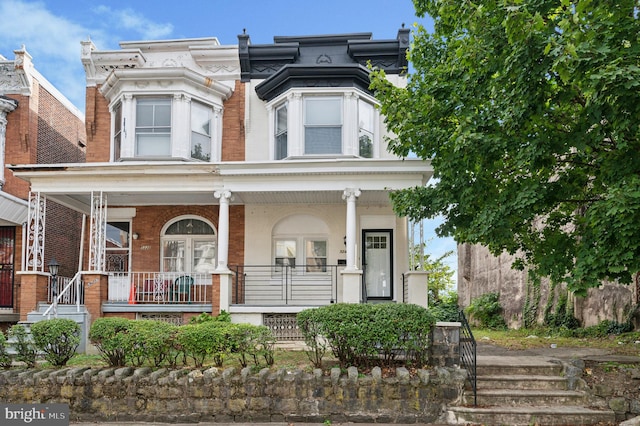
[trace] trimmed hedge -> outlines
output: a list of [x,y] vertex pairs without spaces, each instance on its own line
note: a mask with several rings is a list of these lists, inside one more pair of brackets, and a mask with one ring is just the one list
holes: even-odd
[[64,366],[74,355],[80,343],[80,333],[81,329],[78,323],[70,319],[62,318],[55,318],[36,322],[31,325],[31,332],[36,349],[43,352],[45,360],[55,366]]
[[309,355],[312,362],[316,365],[321,364],[321,357],[326,349],[330,349],[343,367],[349,366],[368,367],[379,364],[392,366],[402,355],[406,364],[427,365],[428,359],[429,336],[436,319],[427,309],[417,305],[388,303],[378,304],[345,304],[341,303],[305,310],[298,314],[297,321],[310,350]]
[[177,366],[180,356],[184,365],[190,359],[196,366],[201,367],[209,360],[220,367],[228,356],[235,355],[244,367],[251,361],[257,366],[264,362],[268,365],[272,365],[275,340],[270,330],[266,327],[247,324],[233,324],[223,319],[208,319],[203,317],[187,325],[177,326],[162,321],[144,320],[130,320],[123,318],[98,318],[92,325],[89,335],[90,340],[98,349],[104,359],[112,366],[134,365]]

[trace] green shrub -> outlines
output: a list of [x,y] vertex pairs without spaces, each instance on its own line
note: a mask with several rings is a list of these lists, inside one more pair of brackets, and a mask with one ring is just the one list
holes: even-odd
[[231,324],[228,329],[232,352],[237,354],[240,363],[242,367],[247,367],[250,360],[253,360],[255,366],[260,365],[260,358],[264,359],[267,365],[272,365],[274,361],[273,355],[275,340],[269,328],[261,325],[260,326],[249,324]]
[[217,316],[213,316],[205,312],[202,313],[197,316],[191,318],[189,322],[191,324],[197,324],[207,322],[216,322],[231,323],[231,314],[224,310],[221,311]]
[[189,324],[179,327],[176,336],[176,342],[183,351],[187,357],[193,359],[194,363],[197,367],[202,367],[207,357],[212,357],[216,366],[221,367],[225,359],[231,351],[229,344],[229,323],[214,321],[205,321],[205,322]]
[[8,368],[11,366],[12,362],[11,356],[8,354],[7,349],[6,337],[2,331],[0,331],[0,367],[4,368]]
[[317,309],[307,309],[298,313],[296,319],[299,328],[304,338],[305,343],[308,349],[305,352],[311,363],[317,368],[322,368],[322,361],[329,348],[328,344],[321,331],[321,324],[319,321]]
[[13,338],[15,340],[14,347],[16,351],[15,360],[19,362],[24,362],[29,367],[33,367],[36,365],[37,351],[33,340],[22,324],[14,324],[9,330],[8,334],[9,338]]
[[459,320],[459,310],[457,292],[453,291],[443,296],[432,304],[430,303],[428,308],[437,321],[448,322],[455,322]]
[[405,354],[409,363],[426,364],[428,357],[429,334],[435,322],[435,318],[428,310],[416,305],[385,303],[383,304],[333,304],[314,309],[314,313],[302,312],[298,315],[298,323],[315,353],[315,362],[320,364],[322,360],[316,359],[322,351],[321,345],[313,348],[314,341],[322,342],[322,338],[326,339],[327,345],[343,367],[351,365],[366,367],[374,363],[385,363],[391,365],[399,354]]
[[105,318],[99,318],[94,321],[90,329],[89,336],[90,341],[95,345],[103,359],[111,366],[116,367],[125,365],[126,361],[128,344],[127,341],[127,336],[132,321],[125,318],[115,317],[109,317]]
[[494,330],[506,329],[506,324],[502,315],[503,310],[499,300],[499,293],[491,292],[493,293],[486,293],[479,297],[472,300],[470,305],[465,310],[471,322],[475,323],[479,328],[496,329]]
[[126,351],[127,360],[130,360],[133,366],[140,366],[145,364],[149,364],[158,367],[164,364],[175,365],[175,361],[178,356],[176,346],[174,341],[178,326],[163,321],[151,320],[134,320],[130,322],[128,331],[125,335],[124,344]]
[[64,366],[75,353],[80,343],[80,326],[74,321],[70,319],[60,318],[55,318],[34,323],[31,327],[31,332],[36,349],[43,352],[45,360],[55,366]]

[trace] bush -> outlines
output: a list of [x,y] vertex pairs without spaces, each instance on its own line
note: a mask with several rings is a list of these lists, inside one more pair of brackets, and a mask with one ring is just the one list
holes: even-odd
[[260,358],[264,359],[267,365],[273,365],[274,359],[273,355],[275,340],[269,328],[265,326],[260,326],[248,324],[232,324],[229,328],[229,335],[232,346],[232,351],[238,355],[238,360],[242,367],[247,367],[250,360],[252,359],[255,366],[260,366]]
[[216,322],[231,323],[231,317],[230,313],[226,312],[225,310],[221,310],[221,312],[217,316],[213,316],[209,314],[204,312],[198,315],[191,318],[189,322],[191,324],[198,324],[206,322]]
[[307,356],[315,368],[322,368],[322,360],[329,348],[326,340],[322,335],[321,329],[322,330],[317,309],[306,309],[306,310],[299,312],[296,319],[300,330],[304,338],[305,343],[308,349],[305,351]]
[[405,354],[408,363],[425,364],[428,359],[429,334],[435,322],[435,318],[428,310],[416,305],[384,303],[385,304],[335,304],[316,308],[313,313],[301,312],[298,316],[298,323],[314,353],[315,363],[320,364],[321,360],[317,358],[322,351],[323,337],[342,367],[351,365],[367,367],[374,363],[382,363],[391,365],[399,354]]
[[216,366],[220,367],[231,350],[229,344],[230,340],[229,336],[230,332],[228,323],[215,321],[206,321],[204,322],[184,325],[178,328],[176,336],[176,343],[184,352],[186,356],[192,359],[197,367],[202,367],[207,357],[212,357]]
[[20,324],[14,324],[9,330],[8,334],[9,338],[13,338],[15,340],[14,347],[16,351],[15,360],[19,362],[24,362],[29,367],[34,367],[36,364],[37,350],[31,337],[27,332],[25,327]]
[[175,365],[175,361],[178,356],[178,351],[174,341],[178,326],[163,321],[151,320],[132,320],[129,325],[128,331],[125,335],[124,346],[126,350],[127,360],[130,360],[134,366],[140,366],[146,363],[158,367],[164,364]]
[[36,348],[44,353],[44,358],[50,363],[55,366],[64,366],[75,353],[80,343],[80,326],[74,321],[70,319],[60,318],[56,318],[47,320],[39,321],[31,325],[31,332]]
[[459,319],[459,309],[457,297],[457,292],[453,291],[447,294],[434,303],[429,305],[429,310],[437,320],[435,321],[450,322],[457,322]]
[[127,352],[127,334],[131,325],[131,321],[125,318],[115,317],[108,317],[106,318],[99,318],[94,321],[90,329],[89,336],[90,341],[95,345],[103,359],[112,367],[124,366],[126,362]]
[[499,293],[492,292],[494,293],[486,293],[479,297],[472,300],[470,305],[465,310],[470,320],[475,323],[478,327],[483,328],[498,330],[506,329],[506,324],[502,315],[503,310],[499,300]]
[[0,367],[4,368],[8,368],[10,367],[12,363],[11,356],[8,354],[7,349],[6,339],[4,334],[0,331]]

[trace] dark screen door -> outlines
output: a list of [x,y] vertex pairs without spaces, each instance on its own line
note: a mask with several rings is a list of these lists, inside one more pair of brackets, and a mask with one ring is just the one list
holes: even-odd
[[0,307],[6,308],[9,307],[13,307],[14,262],[15,242],[15,227],[5,226],[0,227]]

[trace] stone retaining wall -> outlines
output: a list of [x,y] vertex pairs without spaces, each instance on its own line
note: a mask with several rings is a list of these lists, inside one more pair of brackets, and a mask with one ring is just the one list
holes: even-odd
[[465,372],[457,368],[441,367],[411,372],[405,368],[397,368],[391,377],[383,377],[383,371],[376,367],[367,375],[362,374],[353,366],[344,371],[334,368],[326,372],[316,368],[313,372],[262,369],[254,374],[249,367],[238,371],[233,368],[186,369],[114,368],[90,368],[86,367],[54,370],[33,369],[29,370],[12,369],[0,373],[0,400],[6,403],[68,403],[72,421],[236,422],[347,422],[426,423],[435,422],[442,418],[446,406],[460,400],[466,376]]

